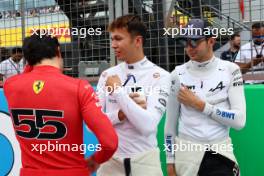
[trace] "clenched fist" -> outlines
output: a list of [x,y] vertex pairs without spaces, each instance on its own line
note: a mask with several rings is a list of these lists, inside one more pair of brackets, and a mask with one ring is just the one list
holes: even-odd
[[191,91],[186,87],[184,86],[183,85],[180,89],[178,96],[178,101],[187,106],[189,106],[199,111],[203,111],[205,106],[205,102],[203,101]]

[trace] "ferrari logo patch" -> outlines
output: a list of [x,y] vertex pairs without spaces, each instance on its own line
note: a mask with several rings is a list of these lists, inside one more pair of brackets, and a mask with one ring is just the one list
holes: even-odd
[[44,81],[39,80],[35,80],[37,81],[34,81],[33,86],[33,91],[36,93],[34,94],[38,94],[43,90],[44,86]]

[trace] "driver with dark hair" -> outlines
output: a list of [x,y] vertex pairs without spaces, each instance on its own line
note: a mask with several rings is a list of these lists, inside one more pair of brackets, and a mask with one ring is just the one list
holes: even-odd
[[[7,80],[4,85],[4,92],[6,96],[16,135],[21,147],[22,159],[22,167],[20,171],[20,176],[30,176],[35,175],[42,176],[46,175],[53,176],[63,175],[64,176],[87,176],[97,169],[98,165],[108,160],[113,154],[117,148],[118,141],[117,136],[111,123],[102,111],[92,87],[87,81],[72,78],[62,74],[63,62],[61,55],[59,42],[56,37],[46,36],[41,36],[35,34],[24,39],[23,50],[25,58],[31,68],[27,72],[13,77]],[[83,120],[95,135],[99,141],[100,147],[95,154],[85,160],[82,152],[80,148],[83,144]],[[54,150],[48,150],[51,145],[56,146]]]

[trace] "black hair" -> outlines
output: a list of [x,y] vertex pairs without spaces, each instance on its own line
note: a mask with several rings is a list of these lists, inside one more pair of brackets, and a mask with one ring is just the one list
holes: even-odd
[[41,35],[40,31],[37,31],[37,32],[30,36],[31,37],[26,37],[23,42],[23,47],[22,47],[24,55],[24,57],[28,63],[31,66],[41,62],[44,58],[47,59],[51,59],[56,56],[58,55],[58,48],[60,45],[57,38],[49,35]]
[[235,32],[232,36],[231,34],[230,40],[234,40],[236,36],[237,37],[240,37],[240,34],[236,33]]
[[143,44],[145,42],[147,35],[147,28],[143,21],[141,20],[140,16],[132,14],[126,14],[128,15],[121,16],[116,19],[108,26],[108,30],[109,32],[113,32],[116,29],[126,28],[129,33],[130,33],[132,37],[134,37],[138,35],[142,36],[143,40]]
[[16,47],[17,48],[13,48],[11,51],[11,54],[22,53],[22,48]]
[[252,25],[252,29],[259,29],[264,27],[264,23],[260,22],[257,22]]

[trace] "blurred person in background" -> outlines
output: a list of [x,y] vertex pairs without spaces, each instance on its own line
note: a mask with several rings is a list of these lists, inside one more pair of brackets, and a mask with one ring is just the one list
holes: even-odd
[[5,60],[0,63],[0,81],[4,81],[3,82],[8,78],[18,74],[21,74],[23,72],[24,66],[23,56],[22,49],[20,48],[13,48],[11,53],[11,57]]
[[[235,62],[240,66],[242,73],[252,73],[257,74],[264,73],[264,62],[263,64],[264,58],[264,23],[262,22],[257,22],[259,23],[254,23],[252,26],[252,41],[249,42],[241,46],[241,48],[237,54]],[[260,80],[246,81],[246,83],[264,83],[264,77],[263,80]]]
[[230,44],[230,48],[226,51],[225,51],[222,53],[220,58],[224,60],[231,61],[229,62],[234,62],[236,58],[236,54],[237,55],[240,48],[241,43],[241,39],[239,34],[233,34],[230,39],[229,44]]

